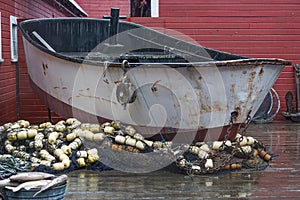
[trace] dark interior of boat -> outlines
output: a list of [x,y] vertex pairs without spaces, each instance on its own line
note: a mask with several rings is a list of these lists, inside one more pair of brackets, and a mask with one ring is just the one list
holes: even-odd
[[112,33],[111,20],[107,19],[68,18],[53,18],[51,19],[38,19],[22,22],[19,27],[23,33],[31,43],[46,51],[50,51],[53,55],[57,55],[80,62],[84,60],[95,61],[104,61],[111,60],[119,62],[125,59],[132,63],[183,63],[198,62],[221,61],[243,59],[244,57],[215,50],[207,48],[178,39],[140,25],[124,21],[120,21],[115,29],[115,33]]

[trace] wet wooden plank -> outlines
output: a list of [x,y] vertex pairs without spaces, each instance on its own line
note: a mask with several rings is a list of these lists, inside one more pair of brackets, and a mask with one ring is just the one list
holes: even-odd
[[137,174],[114,171],[105,171],[101,172],[91,171],[76,171],[69,174],[69,178],[67,190],[65,197],[67,199],[205,199],[228,198],[246,198],[269,199],[295,199],[300,198],[300,124],[292,124],[279,124],[251,125],[247,132],[247,135],[253,136],[260,140],[266,145],[266,149],[279,156],[270,162],[270,167],[262,171],[238,171],[229,173],[195,176],[191,179],[183,174],[179,174],[165,169],[145,174]]

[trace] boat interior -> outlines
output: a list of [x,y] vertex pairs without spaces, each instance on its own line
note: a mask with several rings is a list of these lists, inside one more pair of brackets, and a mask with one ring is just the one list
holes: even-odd
[[116,62],[121,62],[125,59],[132,63],[176,63],[181,64],[195,62],[205,62],[224,61],[241,59],[245,59],[245,57],[219,51],[203,47],[199,45],[184,41],[176,38],[131,22],[121,21],[117,23],[116,27],[112,27],[112,22],[108,19],[74,18],[55,18],[45,19],[36,19],[23,22],[20,24],[20,28],[26,38],[32,44],[45,51],[48,51],[54,55],[79,62],[86,61],[90,61],[103,62],[109,60]]

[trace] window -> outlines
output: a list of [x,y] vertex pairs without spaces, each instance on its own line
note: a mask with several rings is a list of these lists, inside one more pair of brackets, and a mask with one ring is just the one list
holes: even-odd
[[0,62],[3,62],[4,60],[2,56],[2,28],[1,30],[2,22],[1,18],[2,20],[1,15],[1,11],[0,14]]
[[131,10],[131,17],[157,17],[159,16],[158,12],[159,14],[158,6],[159,8],[159,0],[130,0]]
[[151,12],[151,17],[159,17],[159,0],[152,0],[151,3],[151,9],[152,7]]
[[11,61],[13,62],[17,62],[18,60],[18,47],[17,30],[17,17],[11,16],[10,17],[10,39],[11,55]]

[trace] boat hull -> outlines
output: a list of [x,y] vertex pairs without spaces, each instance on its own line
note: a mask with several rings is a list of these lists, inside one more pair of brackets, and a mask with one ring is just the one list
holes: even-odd
[[[148,111],[142,96],[138,96],[136,102],[129,104],[125,110],[116,99],[115,94],[117,83],[122,77],[122,71],[118,68],[113,68],[106,71],[106,77],[103,77],[104,66],[98,66],[68,62],[47,54],[28,43],[25,44],[27,53],[28,69],[32,87],[41,100],[52,110],[64,117],[75,117],[82,121],[97,122],[102,122],[110,120],[118,120],[126,124],[134,125],[145,135],[151,137],[163,132],[169,140],[174,138],[174,133],[181,132],[194,134],[197,140],[219,140],[223,139],[230,121],[231,113],[235,111],[239,114],[234,120],[235,125],[241,124],[247,119],[248,113],[255,113],[267,92],[280,73],[281,68],[274,70],[273,66],[264,65],[258,66],[225,66],[220,69],[211,69],[207,67],[198,70],[194,67],[181,69],[181,73],[167,66],[167,70],[154,68],[145,69],[139,74],[156,74],[150,77],[141,76],[138,85],[144,86],[143,93],[147,95],[148,103],[157,106],[163,105],[162,109],[168,113],[161,113],[160,109]],[[183,87],[183,83],[172,80],[177,74],[179,79],[181,74],[188,87]],[[230,136],[230,140],[234,138],[235,133]],[[166,76],[173,72],[175,76]],[[177,98],[170,99],[171,94]],[[151,90],[154,84],[156,91]],[[203,74],[211,74],[204,78]],[[151,116],[157,121],[151,121]],[[138,76],[139,71],[133,73]]]
[[[209,128],[211,129],[202,128],[197,130],[178,130],[177,128],[167,127],[153,127],[128,124],[135,128],[138,132],[142,133],[147,139],[154,140],[158,140],[158,141],[163,139],[167,141],[176,141],[180,143],[194,142],[203,141],[211,141],[222,140],[227,137],[230,141],[234,139],[239,128],[240,124],[235,124],[231,127],[231,131],[228,133],[230,125],[225,125],[222,127]],[[67,104],[52,96],[42,90],[29,77],[31,87],[40,100],[49,108],[55,111],[66,118],[74,116],[76,112],[75,116],[85,122],[103,123],[113,120],[99,116],[93,115],[82,110],[77,109],[68,104]],[[164,136],[162,137],[160,133]]]
[[[61,54],[49,53],[49,50],[38,47],[31,41],[23,37],[28,72],[32,88],[42,101],[52,110],[64,117],[74,117],[84,122],[101,122],[109,120],[118,120],[125,124],[133,125],[141,133],[150,138],[184,141],[222,140],[225,138],[234,139],[240,124],[244,123],[247,118],[255,113],[287,62],[277,59],[241,59],[211,62],[194,62],[178,64],[170,63],[136,63],[126,62],[126,69],[120,65],[109,65],[105,62],[75,62]],[[131,100],[126,103],[120,102],[125,96],[129,95]],[[228,128],[232,121],[233,126],[230,132]]]

